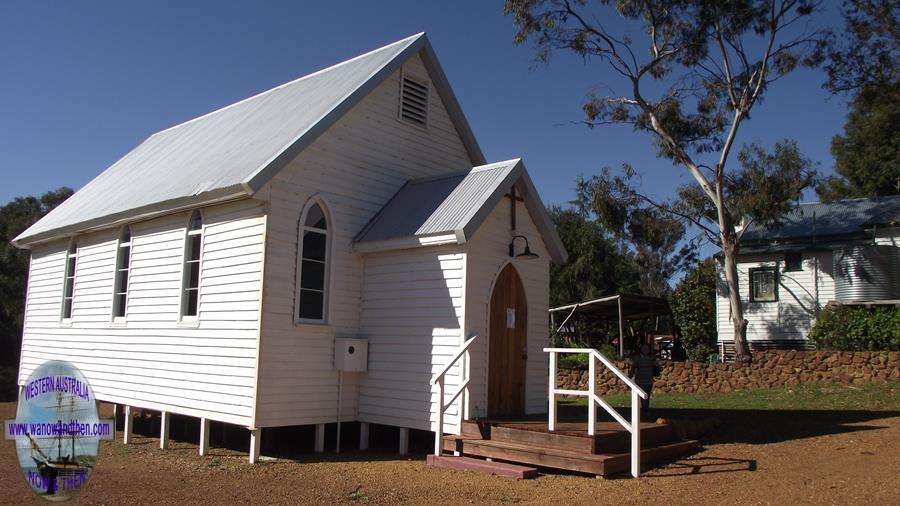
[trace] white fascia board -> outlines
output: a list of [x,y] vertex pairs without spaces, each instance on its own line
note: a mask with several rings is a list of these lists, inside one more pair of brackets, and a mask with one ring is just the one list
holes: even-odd
[[366,253],[397,250],[406,249],[453,244],[461,244],[456,233],[449,233],[418,237],[407,237],[377,241],[353,243],[352,248],[354,252],[362,253]]
[[55,229],[48,232],[35,234],[24,238],[18,237],[10,242],[16,247],[22,249],[30,249],[35,245],[73,236],[79,234],[117,227],[180,212],[191,209],[242,199],[251,198],[242,185],[236,185],[227,188],[161,202],[111,215],[98,218]]

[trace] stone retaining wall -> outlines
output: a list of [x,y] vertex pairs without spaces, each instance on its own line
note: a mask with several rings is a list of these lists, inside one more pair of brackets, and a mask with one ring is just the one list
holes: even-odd
[[[654,392],[714,393],[745,389],[771,388],[811,381],[857,384],[872,382],[884,382],[890,379],[900,379],[900,352],[864,352],[769,350],[754,352],[754,360],[751,364],[680,362],[658,361],[659,373],[654,382]],[[557,388],[572,389],[587,389],[588,370],[560,369],[557,375]],[[625,392],[624,384],[603,367],[598,366],[600,374],[597,384],[597,394]],[[630,376],[631,366],[629,361],[616,361],[616,366]]]

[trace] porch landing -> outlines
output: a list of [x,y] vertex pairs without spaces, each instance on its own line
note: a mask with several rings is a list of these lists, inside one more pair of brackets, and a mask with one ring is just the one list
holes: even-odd
[[[556,431],[548,432],[546,421],[524,420],[474,420],[463,422],[462,435],[448,435],[443,438],[443,451],[448,452],[458,452],[461,456],[476,457],[559,470],[606,476],[627,472],[630,467],[630,433],[615,422],[597,422],[595,436],[588,436],[586,423],[568,422],[558,423]],[[699,449],[699,442],[692,440],[679,440],[670,424],[641,423],[642,446],[641,455],[642,466],[646,468],[690,454]]]

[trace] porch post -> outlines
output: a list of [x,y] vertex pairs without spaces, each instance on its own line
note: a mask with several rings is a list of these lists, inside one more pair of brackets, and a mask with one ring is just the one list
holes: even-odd
[[631,389],[631,423],[632,427],[631,440],[631,474],[635,478],[640,477],[641,463],[641,442],[640,417],[641,405],[640,398],[636,390]]
[[556,378],[557,372],[557,353],[553,351],[549,351],[549,367],[548,390],[548,430],[552,432],[555,430],[556,418],[556,409],[557,407],[555,393]]
[[596,357],[591,353],[588,354],[589,368],[589,384],[588,391],[589,395],[587,403],[588,409],[588,433],[591,437],[595,435],[596,416],[597,412],[595,403],[596,373]]
[[[436,408],[437,406],[436,416],[437,414],[435,433],[435,441],[434,454],[437,456],[441,456],[443,431],[444,381],[444,377],[440,376],[437,383],[438,387],[437,401]],[[403,439],[403,435],[401,431],[401,454],[406,453],[402,451]]]

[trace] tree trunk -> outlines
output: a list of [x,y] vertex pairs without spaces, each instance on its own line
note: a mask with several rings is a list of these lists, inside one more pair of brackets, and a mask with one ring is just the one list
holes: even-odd
[[723,244],[724,267],[724,271],[731,312],[731,318],[734,330],[734,338],[735,361],[745,363],[751,361],[752,357],[749,351],[746,340],[746,330],[748,322],[744,317],[742,305],[739,292],[738,277],[735,246],[731,244]]

